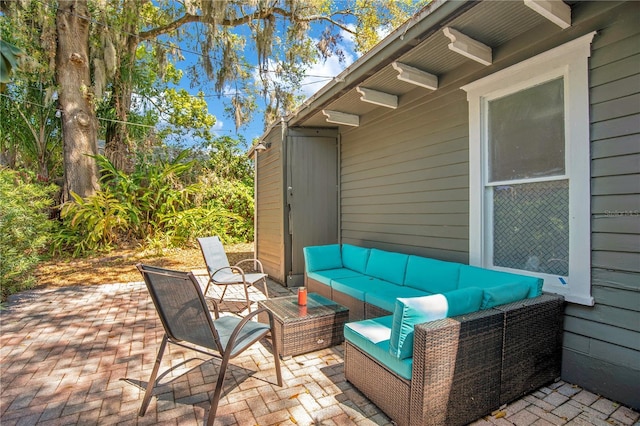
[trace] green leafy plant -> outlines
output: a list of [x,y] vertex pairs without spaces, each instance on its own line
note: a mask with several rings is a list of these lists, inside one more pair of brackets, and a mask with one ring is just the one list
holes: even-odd
[[[74,256],[96,250],[110,250],[121,231],[126,231],[127,227],[126,218],[127,214],[126,207],[109,191],[99,191],[93,196],[84,199],[73,193],[74,202],[65,204],[61,211],[61,218],[66,221],[69,233],[62,232],[62,237],[71,237],[66,243],[74,243],[75,247]],[[65,242],[65,238],[59,238],[56,242]]]
[[53,193],[59,189],[54,185],[45,186],[34,182],[29,177],[7,169],[0,168],[0,295],[1,301],[5,301],[8,296],[19,291],[32,287],[35,283],[34,269],[40,258],[41,253],[50,240],[53,223],[48,218],[48,208],[52,205]]
[[93,196],[83,199],[74,195],[74,200],[64,205],[61,212],[63,226],[55,239],[55,250],[60,251],[74,247],[74,256],[84,255],[90,252],[110,250],[120,241],[138,242],[149,247],[167,247],[188,245],[198,236],[222,232],[226,223],[241,220],[240,216],[226,210],[215,202],[207,201],[196,195],[202,192],[202,184],[194,180],[190,173],[196,161],[189,159],[190,151],[182,151],[171,161],[149,158],[139,161],[135,170],[129,174],[118,169],[104,156],[96,156],[102,175],[102,189]]

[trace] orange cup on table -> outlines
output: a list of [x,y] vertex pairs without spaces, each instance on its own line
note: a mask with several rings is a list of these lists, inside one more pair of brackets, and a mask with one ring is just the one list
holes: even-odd
[[298,289],[298,305],[304,306],[307,305],[307,289],[303,287]]

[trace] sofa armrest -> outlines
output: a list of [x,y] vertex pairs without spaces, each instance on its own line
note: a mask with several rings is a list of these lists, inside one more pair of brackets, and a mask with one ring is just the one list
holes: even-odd
[[461,316],[432,321],[415,326],[413,368],[411,384],[411,424],[463,425],[473,421],[494,410],[499,408],[503,334],[503,314],[499,311],[490,309]]
[[561,374],[561,366],[564,300],[562,296],[546,294],[535,298],[523,300],[495,307],[504,314],[504,346],[502,366],[501,395],[501,405],[508,403],[525,395],[559,378]]

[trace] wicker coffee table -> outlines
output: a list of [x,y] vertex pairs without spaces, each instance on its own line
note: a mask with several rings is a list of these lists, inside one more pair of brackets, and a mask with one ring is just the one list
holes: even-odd
[[[297,355],[337,345],[344,341],[343,327],[348,318],[348,308],[315,293],[309,293],[306,307],[297,304],[297,296],[289,296],[274,298],[257,302],[260,308],[264,307],[273,313],[275,325],[275,331],[280,353],[283,358]],[[268,322],[268,317],[264,312],[258,315],[259,322]]]

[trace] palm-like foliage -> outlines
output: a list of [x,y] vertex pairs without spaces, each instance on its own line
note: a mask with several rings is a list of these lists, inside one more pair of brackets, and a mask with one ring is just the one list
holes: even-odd
[[104,156],[95,156],[102,171],[102,189],[93,196],[82,199],[74,194],[74,202],[66,203],[61,210],[61,217],[65,226],[56,239],[56,249],[61,250],[71,244],[75,245],[75,255],[97,250],[109,250],[121,239],[138,241],[148,245],[171,246],[185,245],[199,236],[211,234],[228,234],[230,222],[242,223],[244,219],[239,215],[225,209],[223,205],[215,200],[195,196],[203,190],[200,182],[190,182],[185,176],[195,165],[194,161],[186,161],[191,151],[182,151],[174,160],[141,161],[133,172],[129,174],[118,169]]

